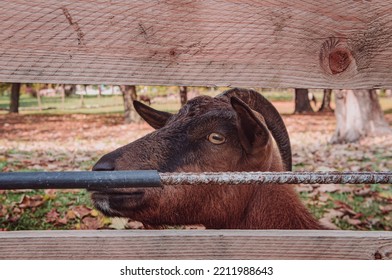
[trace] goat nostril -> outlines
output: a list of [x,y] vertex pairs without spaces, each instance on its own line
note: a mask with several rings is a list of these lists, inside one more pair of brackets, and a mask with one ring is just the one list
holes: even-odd
[[93,166],[92,170],[95,171],[111,171],[115,170],[114,162],[110,161],[99,161]]

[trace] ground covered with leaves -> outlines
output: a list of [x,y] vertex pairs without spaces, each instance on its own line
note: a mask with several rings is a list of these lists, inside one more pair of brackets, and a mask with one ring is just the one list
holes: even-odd
[[[90,170],[95,161],[104,154],[120,146],[128,143],[153,130],[145,124],[124,125],[122,115],[109,115],[0,115],[0,172],[23,171],[57,171]],[[335,129],[335,117],[331,115],[288,115],[284,117],[292,142],[294,171],[392,171],[392,136],[363,139],[360,143],[332,145],[328,143]],[[42,190],[4,191],[0,190],[0,230],[55,229],[143,228],[139,222],[120,219],[108,219],[93,208],[88,193],[83,190]],[[316,217],[331,227],[346,229],[369,230],[392,230],[392,185],[301,185],[296,187],[305,203]],[[391,115],[386,115],[391,124],[392,120]]]

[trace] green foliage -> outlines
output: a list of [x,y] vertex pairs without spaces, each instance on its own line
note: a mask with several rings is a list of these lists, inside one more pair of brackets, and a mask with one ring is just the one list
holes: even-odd
[[[47,216],[54,208],[59,214],[59,219],[66,217],[67,213],[72,207],[79,206],[83,206],[92,207],[89,195],[85,190],[75,193],[74,192],[60,191],[49,195],[42,190],[38,190],[36,191],[17,192],[9,191],[0,196],[0,204],[6,205],[8,206],[6,212],[0,215],[0,220],[1,228],[8,230],[28,230],[35,229],[39,230],[56,229],[68,229],[75,228],[76,224],[80,222],[80,219],[76,219],[69,220],[65,223],[57,223],[49,222]],[[37,207],[29,207],[27,203],[21,204],[31,198],[41,199],[43,203]]]
[[11,88],[11,84],[9,83],[0,83],[0,96],[2,96],[10,93]]

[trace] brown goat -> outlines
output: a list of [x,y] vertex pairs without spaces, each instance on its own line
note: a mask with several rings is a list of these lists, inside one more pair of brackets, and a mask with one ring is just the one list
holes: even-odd
[[[200,96],[188,101],[176,115],[155,110],[139,102],[134,103],[137,112],[156,130],[145,136],[102,157],[94,166],[94,171],[123,170],[156,170],[162,172],[273,171],[291,171],[291,151],[288,133],[280,116],[271,103],[255,91],[242,89],[232,89],[216,97]],[[249,185],[233,186],[166,186],[162,189],[143,188],[129,189],[116,189],[109,193],[101,192],[92,192],[92,199],[96,208],[106,215],[128,217],[139,221],[151,227],[166,225],[204,224],[206,228],[257,229],[321,229],[320,225],[305,208],[291,185],[272,185],[260,186]]]

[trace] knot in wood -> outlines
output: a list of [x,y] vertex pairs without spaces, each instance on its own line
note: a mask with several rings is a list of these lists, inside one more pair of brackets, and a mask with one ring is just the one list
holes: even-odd
[[329,66],[332,73],[333,74],[337,74],[342,72],[346,70],[348,67],[351,61],[350,57],[351,57],[350,53],[348,50],[344,49],[335,49],[330,53],[329,58]]
[[380,252],[376,251],[374,255],[374,259],[376,260],[380,260],[383,259],[383,258]]
[[355,60],[349,47],[344,39],[336,38],[332,37],[327,39],[322,45],[320,53],[320,65],[326,74],[333,75],[347,73],[348,75],[356,69],[356,65]]

